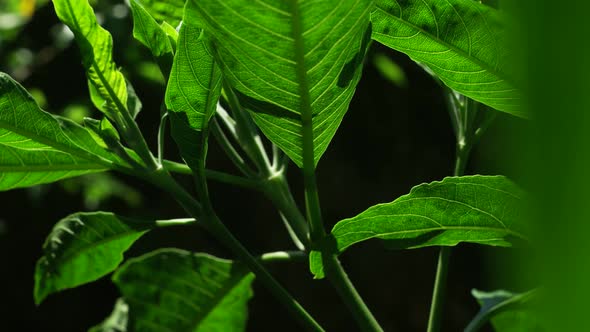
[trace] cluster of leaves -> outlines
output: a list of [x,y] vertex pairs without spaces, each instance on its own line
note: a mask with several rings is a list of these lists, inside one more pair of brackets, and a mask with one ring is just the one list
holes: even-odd
[[[503,176],[458,176],[419,186],[390,203],[373,206],[357,216],[340,221],[326,235],[322,224],[314,172],[345,114],[360,79],[368,47],[372,40],[404,53],[427,68],[448,89],[459,153],[467,154],[486,122],[473,120],[472,101],[521,117],[520,95],[509,72],[509,53],[503,45],[505,25],[500,11],[468,0],[354,0],[290,1],[202,0],[131,0],[135,38],[149,49],[167,81],[166,96],[162,104],[161,141],[167,123],[186,165],[164,160],[162,148],[155,157],[149,150],[135,120],[143,106],[112,58],[112,36],[98,24],[88,0],[53,0],[59,19],[71,29],[81,53],[93,104],[106,116],[100,120],[87,118],[83,126],[41,110],[26,90],[6,74],[0,74],[0,191],[53,182],[80,175],[113,170],[143,178],[173,195],[191,218],[176,220],[137,220],[105,212],[73,214],[58,222],[47,239],[35,273],[35,302],[40,303],[50,294],[96,280],[116,270],[112,278],[122,294],[111,316],[91,331],[244,331],[254,275],[280,298],[286,295],[258,262],[229,234],[215,214],[208,197],[207,177],[254,187],[270,197],[284,217],[296,244],[309,255],[312,274],[338,283],[337,256],[353,244],[373,238],[384,240],[393,249],[408,249],[429,246],[454,246],[462,242],[505,247],[527,238],[521,211],[523,192]],[[161,226],[195,224],[195,219],[235,253],[239,263],[173,249],[162,249],[122,263],[124,253],[142,234]],[[206,171],[207,142],[211,131],[244,176],[240,177]],[[307,216],[303,217],[294,204],[283,175],[289,160],[302,169],[305,177]],[[199,199],[192,198],[170,175],[171,170],[194,175]],[[273,154],[269,156],[258,134],[258,128],[271,141]],[[311,330],[322,329],[311,317],[302,323]],[[296,314],[306,315],[296,302],[288,300]],[[484,313],[496,307],[484,301]]]

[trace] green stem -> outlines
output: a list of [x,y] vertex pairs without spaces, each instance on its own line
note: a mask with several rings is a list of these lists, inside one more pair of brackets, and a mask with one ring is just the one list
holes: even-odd
[[165,137],[166,125],[168,116],[168,112],[165,110],[162,114],[160,120],[160,122],[158,132],[158,162],[161,166],[163,163],[164,153],[165,141]]
[[270,178],[264,183],[263,191],[266,195],[280,212],[285,219],[286,223],[295,235],[294,243],[301,242],[304,248],[309,248],[310,242],[310,231],[307,223],[304,217],[299,210],[288,185],[286,177],[283,173],[278,173],[280,174]]
[[142,133],[137,124],[129,112],[124,106],[120,105],[119,107],[121,110],[120,114],[121,114],[123,118],[124,128],[122,133],[130,147],[137,153],[146,164],[149,170],[154,170],[158,169],[161,167],[156,160],[152,154],[148,146]]
[[448,270],[450,261],[451,247],[441,247],[439,254],[437,268],[430,312],[428,324],[427,332],[436,332],[440,331],[443,311],[443,302],[445,298],[446,288],[446,283],[448,275]]
[[228,84],[225,84],[224,89],[226,93],[228,103],[232,111],[233,118],[236,123],[235,130],[235,139],[239,141],[242,147],[251,160],[256,166],[263,176],[268,176],[273,175],[267,172],[272,169],[270,162],[257,129],[247,111],[243,109],[237,97]]
[[215,136],[216,140],[235,166],[245,175],[249,177],[254,177],[255,173],[246,163],[242,157],[239,153],[234,147],[225,134],[222,130],[219,124],[216,119],[212,119],[210,128],[213,135]]
[[218,239],[240,259],[256,276],[259,281],[265,285],[268,290],[272,293],[274,297],[286,307],[293,316],[297,318],[302,326],[309,331],[324,331],[323,329],[305,309],[280,285],[260,263],[256,258],[252,256],[224,225],[219,220],[216,216],[212,216],[213,218],[214,233]]
[[[256,180],[233,175],[218,171],[206,169],[204,172],[207,179],[213,180],[219,182],[233,185],[241,187],[260,191],[262,186],[261,182]],[[170,172],[188,175],[193,175],[193,171],[185,164],[179,163],[172,161],[167,160],[163,160],[162,163],[164,169]]]
[[333,285],[343,301],[350,311],[362,331],[370,332],[375,331],[383,331],[379,324],[355,288],[353,284],[347,275],[336,255],[328,255],[324,261],[324,265],[327,278]]
[[[446,284],[448,276],[448,272],[450,263],[451,247],[446,247],[444,246],[440,248],[434,286],[431,303],[427,332],[436,332],[440,331],[444,305],[443,304],[446,292]],[[460,141],[457,145],[456,159],[455,163],[454,176],[459,176],[463,175],[466,164],[471,148],[471,144],[462,145]]]
[[305,310],[268,272],[255,257],[253,257],[223,224],[213,212],[209,203],[204,208],[175,181],[166,170],[160,170],[155,172],[145,173],[144,175],[146,179],[170,193],[186,211],[192,217],[201,220],[204,227],[205,227],[246,265],[256,276],[259,281],[294,315],[305,329],[311,331],[324,331],[318,323]]
[[[303,169],[307,218],[310,226],[312,247],[317,246],[325,239],[326,235],[323,223],[315,171],[315,160],[313,124],[313,113],[311,105],[311,99],[305,62],[305,47],[303,39],[304,30],[298,1],[291,1],[292,19],[291,19],[294,38],[297,82],[299,82],[300,107],[302,127]],[[327,264],[326,275],[336,289],[342,299],[351,311],[356,321],[363,331],[383,331],[347,276],[336,256],[320,249]]]
[[457,148],[455,165],[453,175],[456,176],[460,176],[464,175],[465,170],[471,149],[472,149],[472,144],[468,143],[465,145],[460,145],[458,144]]

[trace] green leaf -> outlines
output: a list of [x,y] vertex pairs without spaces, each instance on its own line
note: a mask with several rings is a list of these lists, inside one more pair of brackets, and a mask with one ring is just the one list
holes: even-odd
[[177,27],[183,19],[183,15],[185,3],[185,0],[142,0],[143,7],[147,10],[152,17],[159,23],[166,22],[172,26]]
[[190,0],[192,6],[185,8],[189,14],[192,10],[216,41],[216,59],[222,68],[224,75],[237,94],[243,107],[250,111],[256,123],[270,140],[278,146],[301,168],[303,163],[303,145],[305,140],[314,140],[313,158],[316,164],[328,146],[347,109],[361,75],[363,61],[370,38],[369,16],[373,6],[373,0],[327,0],[308,2],[295,0],[270,2],[264,1],[236,0],[219,1],[213,0]]
[[172,54],[172,48],[166,32],[164,30],[147,11],[139,0],[131,0],[130,3],[133,15],[133,36],[149,49],[155,57],[160,57]]
[[124,164],[118,157],[108,151],[96,141],[86,129],[67,119],[52,115],[41,110],[23,87],[4,73],[0,73],[0,191],[52,182],[79,175],[102,171]]
[[163,21],[160,25],[161,27],[167,35],[169,39],[174,52],[175,52],[179,33],[178,32],[177,30],[168,23]]
[[[466,176],[462,177],[448,177],[443,180],[416,186],[407,194],[390,203],[375,205],[355,217],[337,222],[323,245],[327,246],[326,251],[339,254],[355,243],[375,238],[386,240],[387,245],[395,249],[405,249],[429,246],[454,246],[462,242],[466,242],[496,246],[510,246],[516,241],[525,239],[526,228],[524,224],[522,192],[514,183],[502,176]],[[315,250],[310,256],[311,271],[318,278],[323,278],[322,256]]]
[[103,322],[98,325],[91,328],[88,332],[127,332],[128,322],[129,306],[122,298],[118,298],[116,302],[112,312]]
[[167,33],[155,20],[143,6],[139,0],[131,0],[130,3],[133,15],[133,36],[150,50],[160,66],[167,77],[172,64],[173,52],[172,45]]
[[35,301],[38,305],[49,295],[65,289],[73,288],[96,280],[115,270],[123,260],[123,253],[140,237],[147,231],[157,224],[153,221],[140,221],[120,216],[111,213],[98,212],[94,213],[79,213],[71,215],[63,219],[56,224],[46,240],[43,249],[43,255],[37,262],[35,274]]
[[129,305],[130,313],[129,322],[133,331],[156,332],[172,331],[177,332],[204,332],[217,331],[222,332],[244,331],[247,318],[247,302],[252,297],[251,282],[255,277],[243,267],[232,262],[204,254],[196,254],[176,249],[162,249],[128,261],[114,274],[113,279]]
[[106,102],[106,105],[94,103],[97,107],[118,124],[119,113],[127,111],[127,101],[128,97],[125,79],[112,59],[113,42],[110,33],[101,27],[97,22],[92,8],[86,0],[54,0],[53,3],[59,19],[71,29],[74,35],[81,52],[83,63],[91,88],[96,91],[100,98],[92,98],[93,102],[98,100]]
[[[181,27],[178,40],[177,51],[174,58],[173,66],[168,83],[165,100],[170,113],[172,135],[180,150],[182,157],[195,172],[199,172],[204,167],[207,145],[209,120],[215,112],[221,92],[221,73],[209,50],[209,41],[203,30],[193,24],[194,20],[187,18]],[[190,2],[187,7],[191,6]]]
[[466,328],[464,332],[474,332],[478,331],[490,320],[496,332],[545,331],[538,316],[534,309],[533,301],[538,290],[533,290],[523,293],[514,293],[503,290],[499,290],[491,292],[485,292],[473,289],[471,294],[476,298],[482,308]]
[[371,15],[373,26],[373,39],[389,47],[406,54],[414,60],[427,66],[449,87],[475,100],[501,111],[524,117],[521,105],[521,94],[514,82],[509,69],[510,59],[509,48],[504,45],[506,36],[504,17],[499,12],[476,1],[456,0],[377,0],[377,8]]

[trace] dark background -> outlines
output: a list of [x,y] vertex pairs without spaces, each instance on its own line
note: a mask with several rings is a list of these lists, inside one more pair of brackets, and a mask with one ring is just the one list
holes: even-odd
[[[324,218],[328,229],[339,220],[356,215],[374,204],[391,201],[407,192],[415,185],[440,179],[451,174],[454,161],[454,137],[440,88],[424,71],[405,56],[374,44],[369,55],[363,76],[349,110],[318,168],[318,178]],[[112,211],[129,216],[184,217],[183,212],[172,199],[153,187],[129,177],[116,175],[117,180],[139,192],[140,204],[135,204],[114,195],[90,207],[81,188],[96,185],[82,180],[0,193],[0,315],[3,331],[83,331],[99,322],[110,313],[118,293],[107,277],[97,282],[50,296],[40,307],[35,307],[32,297],[34,265],[40,256],[42,243],[56,221],[73,212],[97,210]],[[436,264],[437,248],[404,251],[386,251],[379,241],[369,241],[350,248],[342,257],[343,263],[364,299],[386,331],[425,331]],[[39,9],[21,31],[0,43],[0,69],[18,78],[25,87],[43,90],[48,111],[60,113],[73,102],[91,107],[78,49],[74,44],[59,50],[52,35],[59,23],[50,4]],[[460,245],[453,251],[443,331],[461,331],[477,311],[479,306],[470,295],[471,288],[487,290],[502,288],[518,291],[525,288],[512,277],[522,270],[511,262],[516,250]],[[264,197],[244,189],[211,182],[211,195],[219,216],[254,254],[293,248],[276,211]],[[105,20],[103,25],[114,34],[116,60],[134,86],[144,106],[138,120],[150,144],[154,148],[159,106],[163,97],[164,86],[156,80],[146,80],[140,65],[150,60],[148,52],[132,39],[130,17],[116,17],[109,1],[97,5]],[[313,281],[305,263],[278,263],[269,267],[272,272],[328,331],[356,331],[356,324],[327,281]],[[517,130],[524,125],[517,119],[499,113],[496,121],[472,155],[466,174],[512,174],[503,155],[513,148],[505,133]],[[133,257],[159,247],[179,247],[194,251],[206,251],[221,257],[232,258],[215,240],[198,228],[177,228],[153,231],[142,238],[126,253],[126,257]],[[263,287],[255,283],[255,296],[250,303],[249,331],[300,331],[299,326]],[[375,68],[372,59],[378,53],[387,55],[403,69],[407,78],[407,87],[399,87],[386,80]],[[234,169],[212,139],[209,155],[209,168],[236,173]],[[298,169],[291,164],[288,175],[295,197],[302,202],[302,179]],[[30,49],[34,59],[23,67],[16,49]],[[167,159],[178,159],[174,145],[167,146]]]

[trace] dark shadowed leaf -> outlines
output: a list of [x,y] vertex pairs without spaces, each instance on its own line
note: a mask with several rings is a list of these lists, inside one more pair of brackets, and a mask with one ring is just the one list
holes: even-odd
[[542,326],[538,311],[536,312],[533,303],[538,290],[534,290],[523,293],[514,293],[502,290],[490,292],[485,292],[473,289],[472,294],[477,300],[481,307],[479,312],[470,323],[465,330],[465,332],[475,332],[480,330],[490,320],[493,327],[496,332],[510,332],[533,331],[537,332],[548,331]]
[[285,152],[298,166],[302,166],[304,128],[311,129],[308,134],[314,142],[313,159],[317,163],[329,144],[348,108],[361,74],[363,61],[370,38],[369,16],[373,6],[373,0],[273,1],[229,0],[225,1],[209,0],[189,0],[192,6],[186,6],[187,14],[193,11],[204,25],[205,29],[215,40],[216,57],[228,82],[236,92],[243,107],[249,110],[257,124],[268,138]]
[[0,191],[52,182],[66,178],[113,168],[118,164],[124,164],[118,157],[108,151],[96,141],[86,129],[67,119],[52,115],[41,110],[33,99],[22,86],[3,73],[0,73]]
[[477,1],[453,0],[377,0],[377,8],[371,15],[373,26],[373,39],[385,45],[408,55],[414,60],[428,66],[446,85],[466,96],[504,112],[519,116],[524,116],[521,105],[521,94],[514,83],[509,66],[511,62],[509,48],[504,45],[506,37],[506,24],[500,12]]
[[244,331],[247,318],[247,302],[252,296],[251,283],[254,278],[245,268],[229,261],[204,254],[196,254],[176,249],[161,249],[138,258],[130,260],[119,269],[113,277],[125,300],[129,305],[129,323],[132,331],[153,332],[225,332]]
[[[502,176],[465,176],[463,177],[448,177],[442,180],[413,187],[409,194],[403,196],[390,203],[375,205],[353,218],[342,220],[335,225],[325,243],[326,249],[337,254],[342,252],[355,243],[375,238],[385,240],[387,245],[394,249],[418,248],[428,246],[454,246],[462,242],[466,242],[496,246],[511,246],[514,241],[522,241],[525,237],[523,192],[514,183]],[[319,278],[323,277],[322,257],[315,250],[310,256],[311,271]]]
[[94,213],[79,213],[71,215],[63,219],[56,224],[46,240],[43,249],[43,255],[37,263],[35,274],[35,300],[37,304],[41,303],[45,297],[53,293],[94,281],[116,269],[123,259],[123,253],[140,237],[148,230],[157,224],[153,221],[140,221],[123,217],[111,213],[98,212]]

